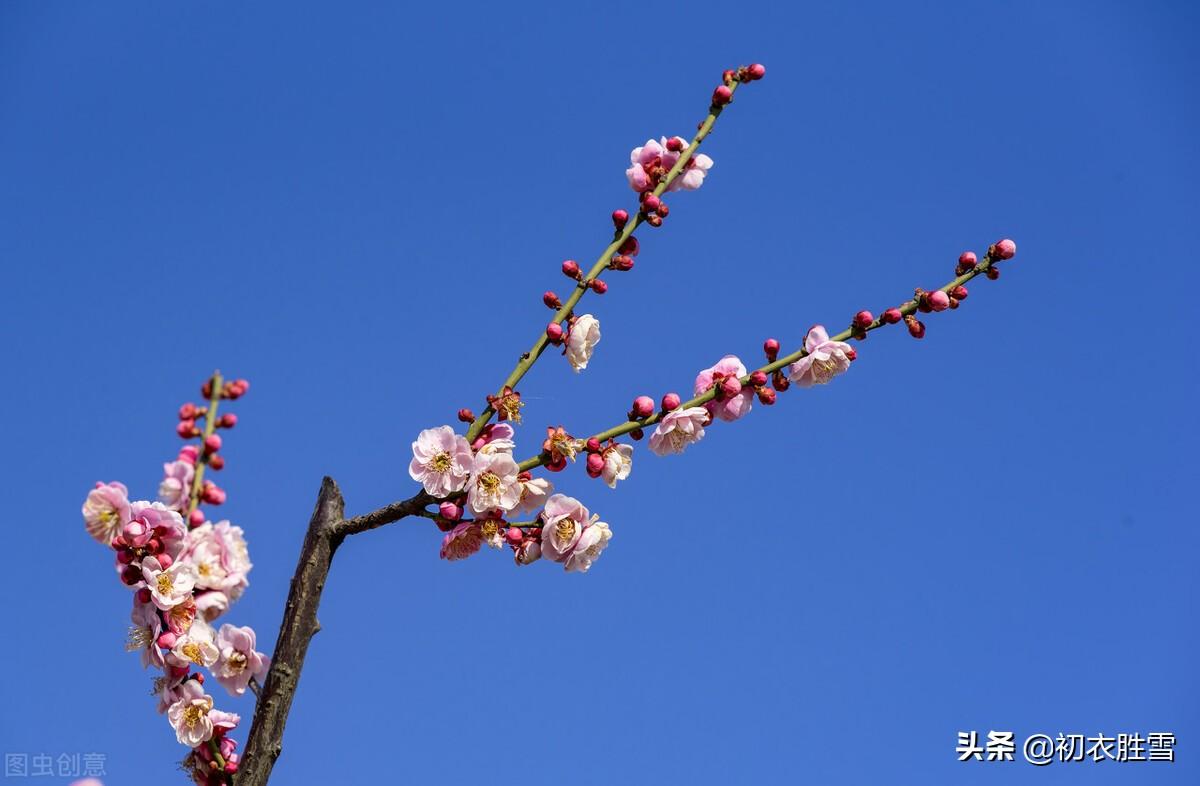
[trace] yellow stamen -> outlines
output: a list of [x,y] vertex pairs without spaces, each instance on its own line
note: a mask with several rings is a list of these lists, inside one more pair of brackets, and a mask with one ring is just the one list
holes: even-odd
[[204,666],[200,646],[192,642],[190,642],[182,646],[181,650],[185,657],[192,662],[198,665]]
[[174,588],[172,579],[170,575],[162,571],[156,578],[156,585],[159,593],[165,595],[171,593]]
[[436,454],[432,459],[430,463],[430,468],[439,474],[447,472],[452,467],[452,458],[448,452],[443,451]]

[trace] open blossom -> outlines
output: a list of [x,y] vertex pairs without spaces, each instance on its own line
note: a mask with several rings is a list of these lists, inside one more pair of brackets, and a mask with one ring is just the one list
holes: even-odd
[[521,485],[518,479],[519,469],[516,461],[507,453],[480,453],[474,457],[473,468],[468,489],[467,505],[476,513],[483,513],[494,510],[510,511],[518,504],[521,494]]
[[469,477],[472,465],[472,452],[465,438],[456,434],[450,426],[442,426],[437,428],[422,430],[412,445],[414,457],[410,464],[410,474],[413,479],[421,483],[427,493],[437,497],[444,497],[463,488]]
[[175,561],[165,571],[156,557],[150,556],[144,559],[141,564],[143,579],[150,590],[154,605],[163,610],[168,610],[190,598],[197,579],[196,569],[186,560]]
[[190,630],[197,615],[197,605],[193,597],[189,597],[163,613],[170,631],[176,634],[184,634]]
[[197,593],[194,598],[197,612],[205,621],[211,622],[229,609],[231,602],[227,594],[218,590],[211,590]]
[[181,514],[160,502],[136,501],[130,504],[130,519],[122,531],[133,536],[135,542],[144,538],[147,542],[151,536],[161,541],[163,552],[176,559],[182,550],[186,531]]
[[[667,149],[668,141],[663,137],[658,141],[650,140],[643,146],[634,149],[630,154],[631,166],[625,171],[631,187],[638,192],[650,191],[660,179],[678,162],[682,150],[686,150],[689,146],[686,140],[676,137],[681,151],[672,151]],[[684,170],[669,187],[668,191],[695,190],[701,186],[707,172],[713,165],[712,158],[701,153],[691,157]]]
[[143,668],[153,665],[161,669],[165,664],[162,653],[157,644],[157,638],[162,632],[162,623],[157,608],[151,603],[140,603],[135,600],[131,614],[131,620],[126,647],[126,651],[139,651]]
[[248,584],[247,574],[252,567],[242,529],[225,520],[215,523],[207,522],[189,531],[179,559],[192,563],[197,573],[196,588],[203,590],[217,590],[226,594],[229,599],[236,599]]
[[504,531],[507,527],[507,523],[500,518],[494,517],[488,517],[476,521],[483,541],[491,548],[498,549],[502,547],[504,543]]
[[664,416],[649,439],[649,449],[659,456],[681,453],[689,445],[702,439],[705,433],[704,426],[711,420],[708,411],[702,407],[691,408],[671,411]]
[[[747,373],[746,367],[736,356],[726,355],[713,366],[700,372],[695,381],[694,392],[698,395],[707,391],[716,381],[719,385],[725,379],[739,379]],[[734,421],[748,413],[752,407],[754,392],[751,387],[747,387],[731,397],[726,395],[722,400],[711,400],[703,405],[713,416],[724,421]]]
[[543,478],[530,478],[520,480],[521,492],[519,502],[512,512],[516,514],[529,513],[541,508],[553,490],[551,482]]
[[177,735],[177,740],[182,744],[193,748],[209,740],[213,734],[213,724],[209,715],[213,707],[212,697],[205,694],[202,685],[196,680],[186,680],[175,690],[179,697],[169,708],[167,712],[168,718]]
[[251,677],[261,680],[265,675],[269,666],[269,657],[255,650],[256,640],[254,629],[247,627],[236,627],[226,623],[219,630],[216,641],[219,657],[213,669],[213,673],[219,683],[234,695],[243,695]]
[[590,516],[587,508],[576,499],[560,494],[555,494],[547,502],[542,515],[543,528],[540,555],[552,561],[563,563],[566,571],[586,572],[611,540],[611,531],[606,523],[598,521],[599,516]]
[[789,367],[789,381],[803,387],[828,383],[831,379],[847,370],[857,353],[848,343],[840,341],[832,341],[824,327],[816,324],[809,330],[805,340],[806,355]]
[[483,537],[480,527],[473,522],[462,522],[444,536],[439,557],[451,561],[464,559],[479,551],[483,543]]
[[632,471],[632,463],[633,445],[619,444],[607,448],[602,455],[604,462],[601,476],[610,488],[615,488],[618,481],[626,479]]
[[550,455],[552,462],[559,462],[567,459],[574,461],[579,450],[583,448],[584,441],[573,437],[564,430],[563,426],[557,427],[547,427],[547,437],[543,443],[543,450]]
[[601,337],[599,320],[590,314],[585,314],[575,319],[572,323],[566,345],[566,356],[573,369],[578,372],[586,368],[595,348]]
[[189,505],[191,489],[195,472],[193,464],[183,460],[164,463],[164,477],[159,486],[158,495],[159,501],[169,507],[178,511],[184,512]]
[[217,662],[220,652],[214,638],[212,627],[202,620],[196,620],[185,634],[179,636],[172,647],[168,656],[168,662],[178,666],[183,666],[191,664],[207,668]]
[[516,446],[514,441],[515,429],[508,423],[494,423],[485,427],[481,435],[474,444],[477,451],[484,453],[497,453],[501,452],[512,453]]
[[82,507],[82,512],[87,532],[99,542],[107,546],[130,518],[130,506],[127,489],[124,485],[118,482],[97,483],[94,489],[90,491]]

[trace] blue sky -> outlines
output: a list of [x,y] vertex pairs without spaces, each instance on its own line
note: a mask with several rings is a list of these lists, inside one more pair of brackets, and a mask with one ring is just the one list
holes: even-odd
[[[503,553],[444,564],[429,522],[406,522],[350,539],[338,553],[276,774],[276,783],[1196,783],[1198,778],[1196,450],[1195,256],[1200,165],[1196,6],[1184,3],[670,4],[197,4],[10,2],[0,8],[0,248],[7,305],[1,314],[9,559],[1,587],[9,605],[1,657],[0,749],[18,753],[105,752],[109,783],[170,782],[183,751],[147,695],[148,677],[122,648],[129,598],[77,514],[90,483],[117,478],[149,497],[176,448],[174,412],[213,367],[253,381],[226,446],[227,515],[246,529],[255,565],[250,590],[229,616],[271,642],[321,475],[338,478],[352,514],[410,495],[409,444],[419,429],[451,421],[459,406],[479,406],[547,320],[540,293],[564,287],[561,259],[593,260],[607,239],[609,211],[634,204],[623,176],[629,149],[651,136],[691,133],[723,68],[761,60],[768,78],[740,92],[706,147],[716,164],[700,192],[676,196],[664,228],[643,232],[638,267],[584,304],[603,321],[603,341],[584,375],[550,355],[526,378],[521,455],[532,454],[546,423],[586,433],[620,421],[634,395],[680,390],[725,352],[753,359],[768,334],[794,347],[814,321],[839,329],[859,307],[879,310],[949,278],[958,252],[1011,235],[1020,251],[998,282],[979,281],[961,310],[932,316],[922,343],[892,329],[871,335],[851,372],[824,389],[791,392],[677,458],[657,459],[639,445],[632,478],[614,493],[576,469],[555,478],[613,525],[613,544],[586,578],[544,564],[517,571]],[[957,763],[957,731],[1177,734],[1176,764]],[[249,717],[251,700],[221,702]]]

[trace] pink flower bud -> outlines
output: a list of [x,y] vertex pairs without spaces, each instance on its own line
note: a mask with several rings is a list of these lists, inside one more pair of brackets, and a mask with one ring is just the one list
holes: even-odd
[[510,544],[519,545],[524,539],[524,534],[520,528],[514,526],[507,529],[505,533],[505,538]]
[[439,512],[441,516],[449,521],[456,521],[460,520],[464,512],[461,506],[452,502],[446,501],[439,504]]
[[764,352],[768,360],[773,362],[777,357],[780,349],[780,345],[779,341],[773,338],[769,338],[764,343]]
[[621,271],[627,271],[632,269],[635,263],[632,257],[624,255],[619,255],[613,258],[611,265],[614,269]]
[[178,637],[176,634],[170,631],[165,631],[159,635],[156,642],[159,647],[167,649],[174,647]]
[[642,202],[642,207],[643,211],[648,213],[657,211],[657,210],[660,205],[660,199],[651,193],[647,193]]
[[224,413],[219,420],[219,426],[227,429],[234,428],[238,421],[237,415],[233,413]]
[[741,392],[742,384],[736,377],[727,377],[721,384],[721,389],[727,398],[732,398],[736,396]]
[[552,291],[546,291],[543,296],[543,302],[549,309],[558,310],[562,306],[561,302],[557,294]]
[[868,310],[860,310],[855,316],[853,320],[854,325],[861,328],[868,328],[874,321],[874,315]]
[[640,248],[639,242],[635,236],[629,236],[621,245],[618,250],[618,253],[635,257],[638,255]]
[[882,314],[882,322],[889,324],[895,324],[901,321],[903,314],[899,308],[889,308]]
[[923,338],[925,334],[925,325],[914,317],[908,316],[907,323],[908,330],[911,336],[918,339]]
[[170,568],[174,561],[174,559],[170,554],[164,552],[155,556],[163,570]]
[[732,95],[732,91],[727,85],[719,85],[714,91],[712,99],[713,106],[724,106],[731,102]]
[[223,504],[226,500],[226,492],[214,484],[205,481],[202,492],[202,497],[204,501],[210,504],[217,505]]
[[661,202],[656,210],[659,217],[664,218],[668,216],[670,211],[668,206],[666,202]]
[[666,150],[673,152],[679,152],[683,150],[684,146],[684,140],[679,137],[672,137],[666,141]]
[[548,339],[551,343],[556,344],[560,343],[564,334],[564,330],[561,324],[556,322],[552,322],[547,325],[545,332]]
[[655,409],[654,401],[648,396],[643,395],[635,398],[632,407],[632,414],[638,418],[643,418],[647,417],[653,413]]
[[968,290],[966,286],[962,285],[958,285],[951,290],[951,296],[960,301],[966,299],[968,296]]
[[759,369],[750,374],[750,383],[756,387],[761,387],[767,383],[767,374]]
[[598,453],[588,453],[586,466],[589,475],[596,476],[604,469],[605,461],[602,455]]
[[623,209],[618,209],[613,211],[612,218],[614,224],[617,230],[623,229],[627,222],[629,215],[627,211]]
[[212,455],[208,460],[208,465],[210,469],[217,471],[222,470],[225,466],[225,460],[223,456],[219,455]]
[[593,279],[590,284],[591,289],[597,294],[601,295],[607,292],[608,288],[607,283],[600,279]]
[[578,264],[573,260],[567,259],[562,264],[562,271],[566,276],[578,280],[581,274]]
[[1016,252],[1016,245],[1014,241],[1006,238],[999,241],[993,245],[989,255],[996,259],[1005,260],[1013,258]]
[[653,227],[657,227],[661,226],[662,222],[661,214],[648,214],[646,218],[646,223]]
[[127,549],[122,549],[116,552],[116,558],[119,563],[125,565],[131,564],[134,558],[134,553]]
[[938,312],[945,310],[949,307],[949,295],[945,292],[939,289],[928,293],[927,300],[930,307],[933,311]]
[[663,396],[661,402],[662,409],[665,411],[670,411],[678,408],[681,404],[681,398],[677,393],[671,392]]
[[197,431],[194,420],[182,420],[178,423],[176,429],[178,436],[184,439],[189,439],[196,435]]
[[180,421],[187,420],[193,420],[197,415],[197,409],[194,403],[189,402],[182,405],[179,410],[178,416]]
[[757,395],[760,402],[765,405],[772,405],[776,402],[777,394],[775,390],[769,387],[762,387],[757,391]]
[[219,434],[214,433],[204,438],[204,443],[205,451],[210,454],[218,452],[222,446],[222,440]]
[[457,416],[458,420],[465,423],[472,423],[475,419],[475,415],[471,409],[467,408],[462,408],[458,411]]
[[189,444],[182,447],[178,455],[178,460],[194,465],[198,459],[199,453],[198,448],[194,445]]
[[599,453],[602,448],[600,441],[597,438],[594,437],[587,439],[585,448],[588,453]]
[[205,520],[205,514],[198,508],[191,511],[188,517],[189,524],[193,527],[201,526]]
[[757,63],[753,63],[747,69],[747,74],[751,80],[758,80],[764,78],[766,69],[764,65]]
[[959,267],[964,271],[973,269],[977,263],[977,257],[975,253],[971,251],[964,251],[960,256],[958,262]]

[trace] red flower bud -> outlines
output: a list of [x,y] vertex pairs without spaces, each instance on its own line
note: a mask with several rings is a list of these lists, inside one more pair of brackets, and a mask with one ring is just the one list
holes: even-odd
[[649,416],[654,413],[655,408],[653,400],[649,397],[643,395],[636,398],[633,403],[632,410],[633,415],[637,418],[644,418]]
[[777,357],[780,347],[780,342],[773,338],[769,338],[764,343],[764,351],[768,361],[774,362]]
[[545,332],[550,343],[557,344],[561,342],[564,334],[564,330],[561,324],[556,322],[552,322],[547,325]]
[[680,396],[676,393],[672,392],[663,396],[661,402],[661,406],[664,411],[671,411],[678,408],[681,404]]
[[874,316],[869,310],[861,310],[855,316],[853,322],[854,325],[861,328],[868,328],[874,321]]
[[629,236],[621,245],[618,250],[618,253],[631,256],[637,256],[640,249],[640,245],[639,242],[635,236]]
[[462,408],[458,411],[457,416],[458,420],[465,423],[472,423],[475,419],[475,415],[471,409],[467,408]]
[[999,241],[992,246],[989,250],[989,254],[993,259],[1006,260],[1013,258],[1016,252],[1016,245],[1014,241],[1006,238]]
[[764,65],[757,63],[753,63],[745,70],[751,80],[758,80],[764,78],[766,69]]
[[750,374],[750,383],[756,387],[761,387],[767,383],[767,374],[759,369]]
[[558,310],[561,306],[561,302],[557,294],[552,291],[546,291],[543,296],[543,303],[549,308],[553,310]]
[[928,293],[926,299],[930,308],[935,312],[939,312],[945,310],[949,307],[949,295],[945,292],[939,289]]
[[588,453],[599,453],[602,448],[600,441],[594,437],[587,439],[585,448]]
[[613,211],[612,218],[614,224],[617,230],[623,229],[627,222],[629,216],[627,211],[623,209],[618,209]]
[[656,212],[660,204],[659,198],[651,193],[647,193],[642,201],[642,210],[647,213]]
[[193,510],[192,510],[188,517],[189,523],[193,528],[204,524],[205,520],[205,514],[198,508]]
[[578,264],[573,260],[567,259],[562,264],[562,272],[567,276],[579,280],[581,273]]
[[204,443],[205,451],[210,454],[218,452],[222,446],[222,440],[219,434],[214,433],[204,438]]
[[721,384],[721,388],[726,397],[732,398],[740,394],[742,388],[742,384],[738,378],[734,377],[727,377]]
[[[672,137],[666,141],[666,150],[673,152],[680,152],[684,147],[684,140],[679,137]],[[729,74],[733,72],[725,72]]]
[[197,415],[197,409],[194,403],[189,402],[182,405],[179,410],[178,416],[180,421],[193,420]]
[[605,465],[605,461],[602,455],[598,453],[591,453],[587,455],[586,466],[587,471],[590,476],[595,477],[601,473]]
[[950,293],[952,297],[960,301],[966,299],[968,296],[968,290],[966,286],[962,285],[958,285],[952,289]]
[[197,431],[194,420],[189,419],[180,421],[177,426],[176,429],[178,436],[184,439],[189,439],[196,435]]
[[974,268],[977,263],[977,257],[975,253],[971,251],[964,251],[960,256],[958,262],[959,268],[965,272]]
[[900,322],[903,317],[902,311],[898,308],[889,308],[882,314],[882,322],[889,324],[894,324]]
[[212,455],[208,460],[208,465],[212,470],[219,471],[225,467],[225,459],[220,455]]
[[237,415],[233,413],[225,413],[219,420],[218,425],[223,428],[229,429],[235,427],[238,421]]
[[762,387],[757,390],[757,396],[760,402],[765,405],[772,405],[776,402],[777,394],[775,390],[769,387]]
[[712,99],[713,106],[724,106],[731,102],[732,95],[732,91],[727,85],[719,85],[714,91]]
[[600,279],[593,279],[590,284],[591,289],[597,294],[601,295],[607,292],[608,288],[607,283]]

